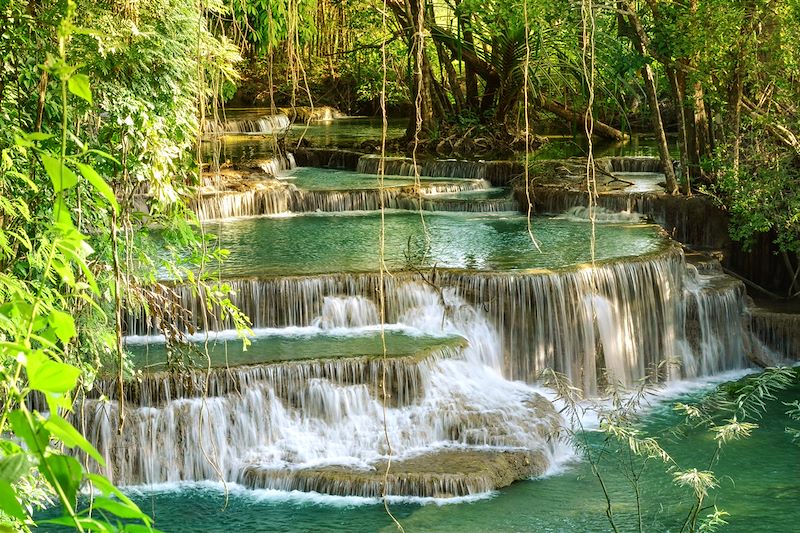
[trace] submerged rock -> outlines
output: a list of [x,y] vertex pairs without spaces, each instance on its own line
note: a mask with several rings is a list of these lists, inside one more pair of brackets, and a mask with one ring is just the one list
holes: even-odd
[[310,491],[340,496],[380,497],[384,495],[435,498],[452,498],[488,492],[507,486],[514,482],[543,474],[549,466],[546,453],[535,450],[500,450],[444,449],[410,458],[391,461],[387,472],[387,460],[372,462],[367,469],[354,469],[341,466],[326,466],[317,468],[289,469],[266,469],[255,466],[246,467],[243,471],[240,482],[251,488]]

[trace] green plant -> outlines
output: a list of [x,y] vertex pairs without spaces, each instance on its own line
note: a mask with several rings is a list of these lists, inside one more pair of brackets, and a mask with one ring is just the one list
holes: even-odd
[[[12,152],[29,158],[31,174],[41,173],[49,178],[49,186],[40,193],[53,195],[47,223],[35,240],[6,224],[7,217],[31,225],[30,206],[22,199],[7,201],[3,204],[2,252],[5,256],[15,254],[21,247],[26,258],[25,277],[4,273],[0,275],[0,376],[2,383],[3,410],[0,416],[0,429],[11,437],[0,440],[0,506],[3,523],[15,529],[29,529],[34,505],[45,502],[39,489],[43,482],[53,491],[63,510],[63,516],[46,522],[74,526],[78,531],[91,530],[98,531],[150,529],[151,519],[104,477],[87,472],[74,456],[64,452],[65,448],[80,450],[102,464],[104,459],[67,420],[82,371],[71,354],[77,334],[76,324],[71,312],[77,302],[96,308],[101,295],[91,264],[93,249],[73,221],[72,199],[77,187],[84,187],[116,214],[119,207],[112,189],[89,162],[96,156],[115,162],[107,153],[86,148],[68,128],[69,92],[89,104],[93,101],[89,78],[67,62],[67,42],[77,29],[73,26],[75,3],[70,1],[57,29],[58,55],[49,56],[44,67],[47,74],[58,80],[61,129],[59,136],[38,132],[18,135],[12,147],[3,150],[4,175],[25,181],[35,192],[41,188],[15,168]],[[78,493],[85,482],[92,487],[91,505],[80,508]],[[69,140],[77,141],[78,151],[68,152]],[[121,519],[140,523],[124,525]],[[43,397],[44,403],[35,401],[35,396]]]
[[[726,524],[727,511],[705,504],[719,483],[714,471],[724,447],[734,441],[748,438],[758,427],[757,421],[764,412],[769,402],[775,400],[775,392],[797,384],[800,379],[800,371],[788,368],[772,368],[738,381],[722,385],[699,402],[690,404],[677,403],[674,408],[684,416],[684,421],[663,434],[651,435],[644,428],[642,417],[647,398],[647,390],[644,385],[632,391],[624,391],[613,385],[607,388],[605,397],[593,402],[581,398],[580,392],[569,384],[566,378],[551,371],[545,373],[548,384],[555,388],[566,405],[565,412],[570,423],[568,434],[590,466],[606,502],[606,516],[612,530],[631,529],[646,531],[645,496],[641,491],[643,476],[655,475],[649,469],[651,464],[660,464],[677,488],[690,491],[689,505],[683,509],[684,518],[679,531],[713,531]],[[662,446],[663,440],[685,437],[687,430],[706,430],[713,438],[714,444],[706,463],[701,466],[683,465]],[[622,506],[616,499],[621,495],[612,491],[605,482],[609,469],[620,471],[628,482],[635,511],[622,516],[615,511]],[[587,411],[593,413],[599,421],[600,438],[593,438],[580,422]],[[796,402],[788,405],[790,414],[796,412]],[[660,501],[659,506],[670,506],[672,502]],[[635,523],[629,524],[624,521],[633,516]]]

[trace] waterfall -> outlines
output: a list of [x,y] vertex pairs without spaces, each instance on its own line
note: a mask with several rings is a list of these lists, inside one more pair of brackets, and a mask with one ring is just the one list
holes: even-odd
[[[689,198],[662,194],[645,193],[627,193],[623,191],[601,193],[596,200],[596,205],[611,212],[639,213],[652,219],[666,230],[675,240],[688,245],[702,248],[721,249],[728,240],[727,221],[724,215],[705,196],[697,195]],[[580,206],[586,206],[589,198],[585,192],[554,187],[543,186],[534,188],[532,197],[538,213],[560,214]],[[516,196],[526,205],[525,193],[519,189]],[[704,220],[703,224],[698,224],[696,220]]]
[[684,289],[686,330],[686,341],[690,344],[689,357],[684,357],[683,363],[688,376],[712,375],[730,369],[743,368],[748,360],[744,349],[749,345],[749,339],[745,338],[749,333],[745,303],[745,289],[743,283],[722,273],[700,274],[692,265],[688,265],[685,277]]
[[800,361],[800,315],[791,313],[783,313],[757,308],[751,311],[751,317],[750,326],[754,336],[759,341],[780,360],[787,361]]
[[591,214],[588,206],[579,205],[568,209],[557,217],[572,220],[590,220],[592,214],[596,223],[638,223],[642,222],[643,216],[638,213],[627,211],[612,211],[602,207],[595,207]]
[[328,296],[324,298],[320,316],[313,320],[311,325],[324,329],[360,327],[379,324],[379,313],[375,304],[370,300],[362,296],[338,297]]
[[623,157],[615,157],[599,158],[597,161],[598,166],[609,172],[663,173],[663,168],[661,164],[660,158],[647,156],[625,156]]
[[[484,313],[464,300],[455,289],[436,290],[419,282],[397,281],[390,289],[398,321],[427,334],[462,334],[463,344],[411,357],[391,359],[354,357],[214,369],[208,374],[198,370],[178,377],[166,374],[143,375],[141,381],[127,389],[129,404],[124,427],[118,427],[118,407],[112,381],[99,383],[95,395],[105,394],[109,400],[86,399],[82,410],[88,438],[106,460],[107,467],[93,466],[121,484],[222,478],[255,487],[325,491],[336,494],[374,495],[377,468],[388,458],[384,430],[389,435],[396,463],[393,490],[398,494],[453,496],[489,490],[499,485],[478,474],[457,481],[453,475],[468,457],[484,456],[484,463],[518,472],[502,483],[544,471],[552,460],[560,418],[551,406],[530,386],[501,377],[502,360],[499,335]],[[348,297],[338,294],[318,301],[320,313],[307,321],[323,327],[348,327],[376,322],[375,303],[362,296]],[[420,464],[443,464],[445,457],[453,466],[452,473],[419,473]],[[386,374],[389,394],[385,424],[379,384]],[[353,472],[356,476],[342,477],[342,472]]]
[[466,180],[455,182],[422,182],[418,187],[414,185],[385,188],[382,192],[380,188],[348,190],[302,190],[284,181],[261,181],[252,183],[250,189],[243,191],[221,191],[201,194],[194,202],[194,210],[202,221],[228,218],[279,214],[289,212],[301,213],[376,210],[380,209],[382,195],[384,207],[391,209],[421,209],[437,211],[495,212],[516,210],[516,203],[512,198],[479,200],[438,199],[434,195],[487,190],[491,186],[486,180]]
[[194,203],[194,209],[201,221],[238,217],[279,214],[289,212],[301,194],[294,186],[285,184],[269,185],[256,184],[252,189],[243,192],[229,191],[206,193],[199,196]]
[[253,119],[229,120],[221,123],[213,121],[206,122],[205,134],[266,134],[281,133],[290,127],[290,121],[287,115],[283,114],[277,114],[275,115],[265,115],[261,117]]
[[[442,270],[436,271],[436,285],[483,309],[490,323],[499,333],[503,373],[510,379],[534,382],[545,367],[565,374],[588,394],[595,394],[603,384],[600,368],[614,366],[614,377],[629,387],[670,359],[682,361],[682,368],[672,372],[689,378],[745,365],[744,340],[748,334],[743,319],[743,291],[739,283],[694,287],[686,277],[686,266],[680,248],[673,248],[634,260],[600,262],[596,269],[576,268],[553,272],[523,272],[489,273]],[[376,301],[377,273],[232,280],[228,282],[234,290],[233,302],[252,319],[255,327],[306,326],[323,314],[327,296],[359,296]],[[387,289],[387,321],[402,320],[409,305],[397,288],[408,281],[420,280],[420,274],[399,271],[385,281]],[[200,303],[189,287],[175,286],[180,302],[196,316],[194,327],[200,327]],[[145,318],[132,316],[128,320],[128,334],[150,334],[158,326]],[[210,319],[209,329],[230,329],[230,322]]]
[[415,175],[415,168],[417,175],[431,177],[451,177],[469,179],[486,179],[486,165],[483,161],[447,160],[418,160],[416,168],[412,159],[399,157],[384,157],[369,155],[365,155],[358,160],[357,172],[368,174],[378,174],[383,161],[384,174],[389,175],[410,176]]
[[499,186],[508,185],[512,178],[520,175],[525,171],[520,163],[505,161],[473,161],[449,159],[443,160],[433,159],[418,160],[415,168],[413,159],[400,157],[383,157],[372,155],[364,155],[358,160],[356,171],[360,173],[373,174],[378,174],[382,160],[385,175],[411,176],[416,174],[421,176],[432,177],[449,177],[469,179],[480,179],[489,181],[492,185]]

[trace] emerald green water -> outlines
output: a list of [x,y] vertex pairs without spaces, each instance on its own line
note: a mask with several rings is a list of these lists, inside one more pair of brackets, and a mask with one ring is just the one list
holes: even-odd
[[[381,185],[379,177],[373,174],[364,174],[348,171],[325,169],[320,169],[312,167],[301,167],[282,173],[281,178],[286,180],[303,190],[316,191],[337,191],[371,189],[378,189]],[[413,177],[395,176],[384,176],[383,186],[388,188],[413,185],[415,181]],[[457,178],[450,179],[446,178],[423,178],[419,181],[424,184],[445,183],[464,183],[465,180]]]
[[[363,141],[380,141],[382,130],[382,118],[353,117],[338,119],[328,122],[317,122],[307,125],[294,125],[289,132],[289,138],[295,141],[301,137],[311,140],[314,146],[339,147],[358,147]],[[403,136],[407,125],[407,119],[389,119],[388,123],[387,138],[392,139]]]
[[[245,351],[242,341],[228,338],[215,339],[211,337],[208,343],[208,354],[211,367],[221,367],[273,362],[325,359],[383,355],[383,348],[380,333],[377,329],[350,330],[346,333],[320,330],[316,328],[287,328],[282,330],[258,331]],[[389,329],[385,330],[386,354],[390,357],[421,356],[435,349],[450,346],[459,346],[465,341],[460,337],[438,337]],[[167,357],[165,345],[157,339],[145,337],[128,338],[127,350],[131,356],[131,361],[136,368],[159,370],[164,367]],[[196,343],[196,349],[186,351],[195,364],[205,367],[209,362],[204,353],[199,353],[203,346],[201,341]]]
[[[376,141],[381,138],[382,126],[380,119],[366,118],[343,118],[331,122],[315,123],[307,126],[300,124],[293,125],[288,131],[286,145],[290,151],[301,138],[309,140],[314,147],[332,147],[357,148],[365,141]],[[222,136],[219,140],[220,160],[236,162],[272,157],[276,152],[276,136],[272,134],[233,134]],[[227,115],[228,120],[243,119],[256,119],[270,112],[266,108],[263,113],[257,110],[230,111]],[[404,134],[407,121],[403,119],[391,119],[387,135],[389,139],[400,137]],[[214,142],[203,142],[203,150],[206,158],[210,158],[214,149]]]
[[[654,137],[640,134],[632,134],[629,140],[622,142],[596,139],[593,144],[593,152],[595,157],[612,156],[648,156],[659,157],[658,146]],[[588,143],[582,131],[573,136],[567,135],[545,135],[549,141],[532,154],[533,159],[556,159],[574,157],[586,157],[588,153]],[[670,153],[676,158],[679,154],[676,139],[668,139]]]
[[[236,531],[305,532],[330,531],[351,532],[396,531],[380,503],[374,500],[267,491],[250,491],[233,485],[226,496],[220,484],[203,483],[188,485],[169,485],[130,492],[141,507],[155,518],[155,525],[167,532],[211,532]],[[442,506],[395,502],[389,507],[407,531],[442,532],[590,532],[611,531],[605,516],[605,500],[587,462],[571,463],[562,473],[541,479],[519,482],[484,499]],[[721,486],[706,501],[730,513],[729,525],[718,531],[743,533],[796,531],[800,515],[800,448],[792,444],[784,428],[791,423],[781,402],[799,397],[800,387],[796,386],[769,404],[768,414],[750,438],[727,445],[715,470]],[[675,488],[661,465],[652,460],[642,477],[643,532],[678,532],[691,502],[688,490]],[[599,467],[610,493],[620,531],[636,531],[633,490],[618,468],[619,455],[612,450]],[[676,441],[664,436],[664,445],[683,467],[705,469],[715,444],[711,435],[705,430],[691,430],[685,440]],[[645,426],[650,433],[662,434],[680,418],[671,410],[672,401],[653,409]],[[672,398],[684,402],[699,398],[697,393]],[[588,436],[597,445],[600,435],[591,432]]]
[[[385,219],[386,266],[394,271],[412,266],[497,271],[529,269],[554,269],[591,261],[590,241],[591,226],[585,222],[540,217],[532,220],[532,230],[540,244],[541,252],[534,247],[528,234],[526,217],[518,214],[493,214],[441,213],[424,215],[424,225],[420,214],[406,211],[387,212]],[[377,272],[381,220],[379,212],[352,212],[344,214],[313,214],[284,217],[265,217],[233,220],[207,224],[207,231],[219,236],[222,247],[230,250],[230,257],[223,265],[223,274],[229,276],[302,275],[343,272]],[[667,243],[653,224],[603,224],[596,227],[596,260],[645,254],[659,249]]]

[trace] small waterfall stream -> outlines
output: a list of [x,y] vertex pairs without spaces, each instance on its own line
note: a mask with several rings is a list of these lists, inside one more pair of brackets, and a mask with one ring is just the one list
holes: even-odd
[[234,120],[230,120],[223,122],[210,121],[206,123],[205,134],[217,134],[221,135],[232,134],[271,134],[284,132],[291,124],[289,117],[284,114],[281,113],[273,115],[266,115],[256,118]]

